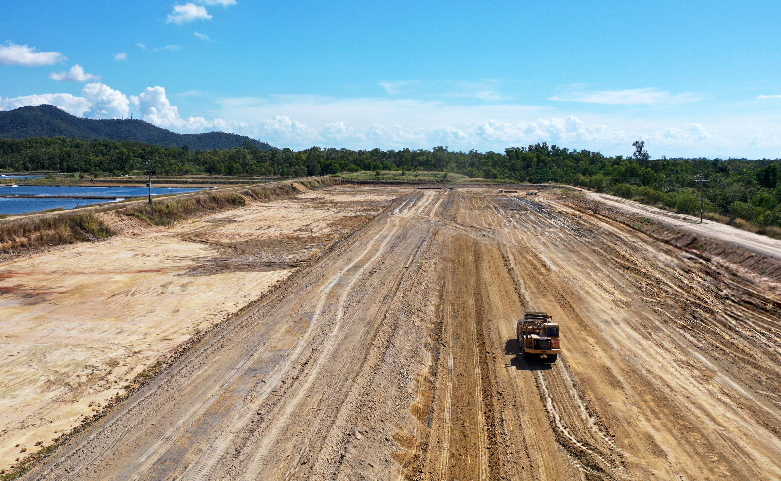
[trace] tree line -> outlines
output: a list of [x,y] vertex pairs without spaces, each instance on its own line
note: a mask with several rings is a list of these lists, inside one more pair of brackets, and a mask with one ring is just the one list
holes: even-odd
[[504,152],[451,151],[442,146],[427,150],[356,150],[312,147],[304,150],[277,149],[263,150],[248,142],[241,148],[201,151],[192,150],[188,147],[164,147],[128,141],[86,140],[58,138],[0,139],[0,171],[45,171],[119,176],[146,172],[149,161],[157,175],[177,175],[194,174],[296,177],[360,171],[434,171],[458,173],[466,176],[526,183],[559,183],[584,187],[692,214],[699,213],[702,189],[705,210],[732,219],[743,219],[764,226],[781,226],[781,188],[779,184],[779,160],[650,158],[644,150],[642,142],[635,142],[635,155],[610,157],[586,150],[573,150],[543,143],[521,147],[506,148]]

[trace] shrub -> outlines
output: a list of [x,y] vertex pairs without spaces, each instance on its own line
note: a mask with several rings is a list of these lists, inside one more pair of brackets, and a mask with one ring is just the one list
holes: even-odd
[[690,189],[685,189],[678,193],[675,206],[676,211],[681,213],[692,214],[700,211],[700,201],[695,192]]

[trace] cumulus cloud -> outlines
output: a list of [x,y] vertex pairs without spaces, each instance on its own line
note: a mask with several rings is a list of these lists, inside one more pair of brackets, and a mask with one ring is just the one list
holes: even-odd
[[245,124],[217,119],[210,121],[202,117],[194,117],[182,118],[176,106],[172,105],[167,97],[165,88],[160,86],[150,87],[137,96],[131,96],[130,102],[139,108],[142,119],[159,127],[184,132],[201,132],[215,130],[230,132],[245,131],[247,127]]
[[662,91],[655,88],[643,88],[639,89],[633,89],[606,91],[583,92],[581,91],[571,92],[551,97],[548,99],[554,101],[587,103],[609,105],[652,105],[675,104],[691,103],[703,100],[704,98],[694,93],[688,92],[674,95],[667,91]]
[[101,83],[91,83],[84,86],[82,94],[89,103],[90,107],[83,115],[88,118],[101,119],[123,118],[129,115],[129,99],[121,92]]
[[0,110],[11,110],[25,106],[52,105],[57,107],[75,116],[82,116],[89,109],[90,105],[85,98],[63,93],[55,94],[30,95],[7,99],[0,99]]
[[717,139],[711,134],[701,125],[697,123],[692,123],[680,128],[666,128],[659,132],[652,135],[652,137],[661,142],[669,143],[690,142],[705,142],[715,140]]
[[86,73],[80,65],[76,64],[69,71],[65,71],[58,73],[52,72],[49,76],[50,79],[61,81],[66,81],[83,83],[87,82],[100,80],[100,76],[95,75],[90,73]]
[[183,5],[177,4],[173,6],[173,12],[167,16],[166,22],[179,24],[190,23],[199,20],[208,20],[212,18],[204,6],[191,3],[187,3]]
[[200,39],[209,42],[207,41],[211,41],[211,40],[208,36],[208,35],[200,33],[196,31],[194,32],[194,36],[195,36]]
[[355,137],[356,135],[355,129],[347,125],[342,121],[327,124],[321,134],[323,138],[335,141],[344,141]]
[[[20,107],[47,104],[56,106],[73,115],[95,119],[127,118],[130,114],[131,106],[141,111],[140,118],[160,127],[184,133],[196,133],[216,130],[220,131],[250,135],[254,132],[246,123],[215,118],[209,121],[203,117],[194,117],[182,118],[177,107],[171,104],[163,87],[150,87],[137,96],[128,97],[121,92],[101,83],[89,83],[82,88],[81,97],[62,93],[24,96],[15,98],[0,98],[0,110],[10,110]],[[261,126],[268,132],[276,131],[281,139],[289,138],[282,134],[286,130],[293,136],[303,132],[311,133],[298,122],[288,121],[287,127],[284,121],[275,122],[273,120]]]
[[123,61],[127,59],[127,53],[118,53],[114,55],[114,59],[117,61]]
[[316,130],[307,126],[306,124],[292,120],[286,116],[277,115],[262,122],[259,127],[258,132],[262,138],[267,138],[271,142],[279,144],[288,144],[302,142],[309,144],[323,139]]
[[[0,99],[0,109],[6,110],[26,105],[53,104],[73,114],[91,118],[127,117],[130,111],[141,112],[139,118],[158,126],[182,133],[192,133],[216,130],[249,135],[277,146],[298,149],[313,146],[361,149],[431,148],[443,144],[455,150],[502,151],[506,148],[544,142],[572,149],[585,149],[611,155],[632,155],[632,141],[644,139],[651,156],[776,157],[781,141],[781,123],[771,116],[749,128],[753,121],[687,123],[656,119],[636,120],[634,116],[568,115],[554,109],[516,105],[448,105],[444,103],[365,98],[339,99],[309,96],[285,96],[265,98],[212,99],[217,105],[216,118],[183,117],[162,86],[150,87],[129,99],[122,93],[101,83],[90,83],[84,87],[81,96],[66,94],[33,95],[11,99]],[[199,96],[203,92],[183,92],[176,96]]]
[[27,45],[18,45],[8,42],[0,47],[0,64],[7,65],[40,66],[47,65],[51,65],[65,61],[67,57],[57,52],[36,52],[34,47],[32,48]]
[[137,97],[132,97],[133,103],[139,106],[141,113],[142,119],[161,127],[170,127],[174,126],[181,121],[177,107],[171,105],[167,98],[165,88],[158,86],[154,87],[149,87]]
[[0,99],[0,110],[10,110],[25,106],[34,106],[47,104],[55,106],[73,115],[89,118],[99,119],[124,117],[129,115],[129,101],[125,95],[120,92],[100,83],[91,83],[84,86],[80,96],[62,93],[22,96],[10,99]]
[[759,128],[754,126],[749,126],[749,134],[748,143],[754,148],[760,150],[772,150],[777,151],[781,146],[781,138],[776,134],[772,132],[766,132]]

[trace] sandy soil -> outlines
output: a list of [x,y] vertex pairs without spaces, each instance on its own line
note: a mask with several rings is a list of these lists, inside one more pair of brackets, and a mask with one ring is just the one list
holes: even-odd
[[45,446],[95,412],[99,411],[113,395],[122,394],[137,374],[195,334],[223,321],[324,251],[378,213],[394,196],[345,187],[326,192],[310,193],[294,199],[253,204],[241,209],[228,211],[166,229],[146,227],[136,219],[123,217],[115,212],[102,213],[125,233],[104,242],[61,247],[51,252],[0,265],[0,457],[0,468],[7,468],[26,452],[33,452],[40,441]]
[[682,214],[673,213],[632,201],[609,195],[589,192],[588,197],[613,207],[649,218],[665,224],[675,226],[681,230],[690,232],[733,244],[738,247],[759,253],[781,261],[781,240],[775,239],[760,235],[706,219],[701,224],[699,217]]
[[[524,480],[779,479],[781,452],[781,291],[775,282],[746,279],[726,264],[705,260],[600,216],[577,211],[545,193],[532,199],[519,194],[497,194],[495,189],[461,188],[454,190],[409,190],[353,237],[310,266],[302,267],[255,305],[213,329],[184,356],[81,435],[59,449],[49,461],[28,474],[27,479],[514,479]],[[563,353],[553,366],[526,360],[518,355],[513,325],[525,310],[546,310],[561,324]]]

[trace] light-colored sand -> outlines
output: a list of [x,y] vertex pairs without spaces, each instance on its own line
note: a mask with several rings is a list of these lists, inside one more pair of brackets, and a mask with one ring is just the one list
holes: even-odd
[[[83,418],[96,412],[142,370],[198,332],[206,330],[261,296],[274,284],[288,277],[296,268],[285,264],[291,255],[299,263],[323,252],[327,247],[360,224],[361,216],[378,212],[387,199],[350,187],[340,187],[291,199],[255,204],[180,224],[171,229],[139,227],[139,222],[111,214],[125,224],[124,233],[107,241],[60,247],[50,252],[0,265],[0,468],[5,468],[35,449],[37,441],[47,445],[60,434],[80,424]],[[271,251],[251,242],[260,239],[283,239]]]

